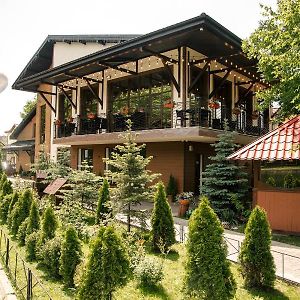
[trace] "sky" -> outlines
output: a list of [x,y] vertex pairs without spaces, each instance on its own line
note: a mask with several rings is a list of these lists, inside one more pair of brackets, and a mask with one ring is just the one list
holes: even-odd
[[0,0],[0,73],[4,73],[8,78],[8,86],[5,91],[0,94],[0,135],[14,124],[20,122],[20,113],[26,101],[33,98],[35,94],[12,90],[11,86],[20,73],[48,35],[53,34],[97,34],[122,33],[141,34],[150,32],[199,15],[204,12],[213,18],[241,38],[246,38],[257,28],[261,15],[260,3],[276,8],[276,0],[167,0],[153,0],[149,1],[135,0],[84,0],[53,0],[49,1],[33,0]]

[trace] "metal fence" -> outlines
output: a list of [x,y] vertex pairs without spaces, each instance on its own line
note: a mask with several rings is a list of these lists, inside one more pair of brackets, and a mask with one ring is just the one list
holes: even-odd
[[10,279],[17,290],[19,297],[26,300],[37,299],[43,299],[52,300],[53,299],[43,285],[38,277],[30,269],[25,261],[21,256],[7,235],[1,227],[0,230],[0,255],[4,266],[7,272]]

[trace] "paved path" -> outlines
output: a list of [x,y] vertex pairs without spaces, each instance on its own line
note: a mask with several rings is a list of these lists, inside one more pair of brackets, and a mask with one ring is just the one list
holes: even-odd
[[[275,263],[276,267],[276,274],[281,277],[295,282],[300,283],[300,247],[274,241],[272,241],[271,248]],[[244,239],[244,234],[228,230],[225,230],[224,234],[228,247],[228,259],[237,262],[238,258],[238,254],[241,244]],[[188,221],[177,217],[178,207],[177,203],[171,205],[175,225],[176,233],[176,239],[181,242],[183,242],[186,240],[188,232]],[[137,209],[151,211],[153,207],[152,203],[145,202],[135,208]],[[148,220],[147,224],[150,226],[150,222]],[[126,221],[125,217],[123,221]]]

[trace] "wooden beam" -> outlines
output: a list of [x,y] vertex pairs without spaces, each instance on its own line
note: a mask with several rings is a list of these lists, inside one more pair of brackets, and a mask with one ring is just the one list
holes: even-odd
[[255,66],[253,65],[249,65],[247,66],[242,66],[233,68],[231,67],[227,67],[216,70],[213,70],[209,73],[212,74],[216,74],[221,73],[230,69],[232,71],[244,71],[242,70]]
[[37,90],[37,92],[40,92],[44,94],[51,95],[56,95],[56,93],[49,92],[47,91]]
[[142,47],[142,51],[148,52],[150,54],[159,58],[163,60],[168,61],[172,63],[178,63],[178,61],[172,58],[166,56],[160,53],[158,53],[145,47]]
[[180,93],[180,87],[173,74],[171,68],[170,70],[170,66],[166,64],[166,63],[163,59],[162,62],[164,66],[164,67],[168,74],[178,93]]
[[74,104],[72,100],[66,92],[63,87],[59,86],[58,85],[59,88],[62,92],[73,107],[76,111],[77,109],[77,108],[75,104]]
[[219,85],[216,87],[214,89],[210,94],[208,99],[211,99],[221,87],[222,87],[229,75],[231,70],[229,70],[231,69],[227,70],[225,75],[223,76],[221,81]]
[[251,80],[250,81],[242,82],[236,82],[235,85],[237,86],[249,84],[255,83],[258,81]]
[[102,109],[103,107],[103,101],[94,91],[89,81],[85,78],[85,80],[89,89],[93,95],[98,101],[101,106]]
[[99,80],[85,76],[80,76],[73,74],[69,72],[67,72],[63,74],[74,79],[80,79],[87,80],[91,81],[95,83],[103,83],[103,80]]
[[188,89],[188,93],[192,92],[191,91],[199,80],[204,74],[209,66],[209,62],[207,62],[204,66],[202,70],[200,70],[200,71],[189,87]]
[[103,61],[97,63],[99,64],[99,65],[113,69],[118,70],[122,72],[128,73],[132,75],[136,75],[139,74],[134,71],[129,70],[119,66],[113,66],[110,64],[106,62],[101,62]]
[[44,100],[46,103],[55,114],[56,114],[56,110],[55,109],[43,93],[44,92],[39,91],[38,92]]
[[219,60],[228,58],[241,55],[243,54],[240,51],[239,53],[229,54],[231,55],[219,56],[214,56],[208,57],[193,61],[194,62],[190,62],[190,64],[196,64],[205,62],[215,60]]

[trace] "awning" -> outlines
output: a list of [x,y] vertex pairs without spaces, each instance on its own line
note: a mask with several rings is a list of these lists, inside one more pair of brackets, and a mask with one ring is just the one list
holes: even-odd
[[276,129],[261,137],[237,151],[228,157],[228,159],[239,160],[285,160],[300,159],[300,153],[299,149],[300,145],[300,115],[288,121],[280,126]]
[[16,151],[33,151],[35,146],[35,141],[33,140],[26,140],[22,141],[17,141],[11,144],[7,145],[2,148],[3,151],[11,152]]

